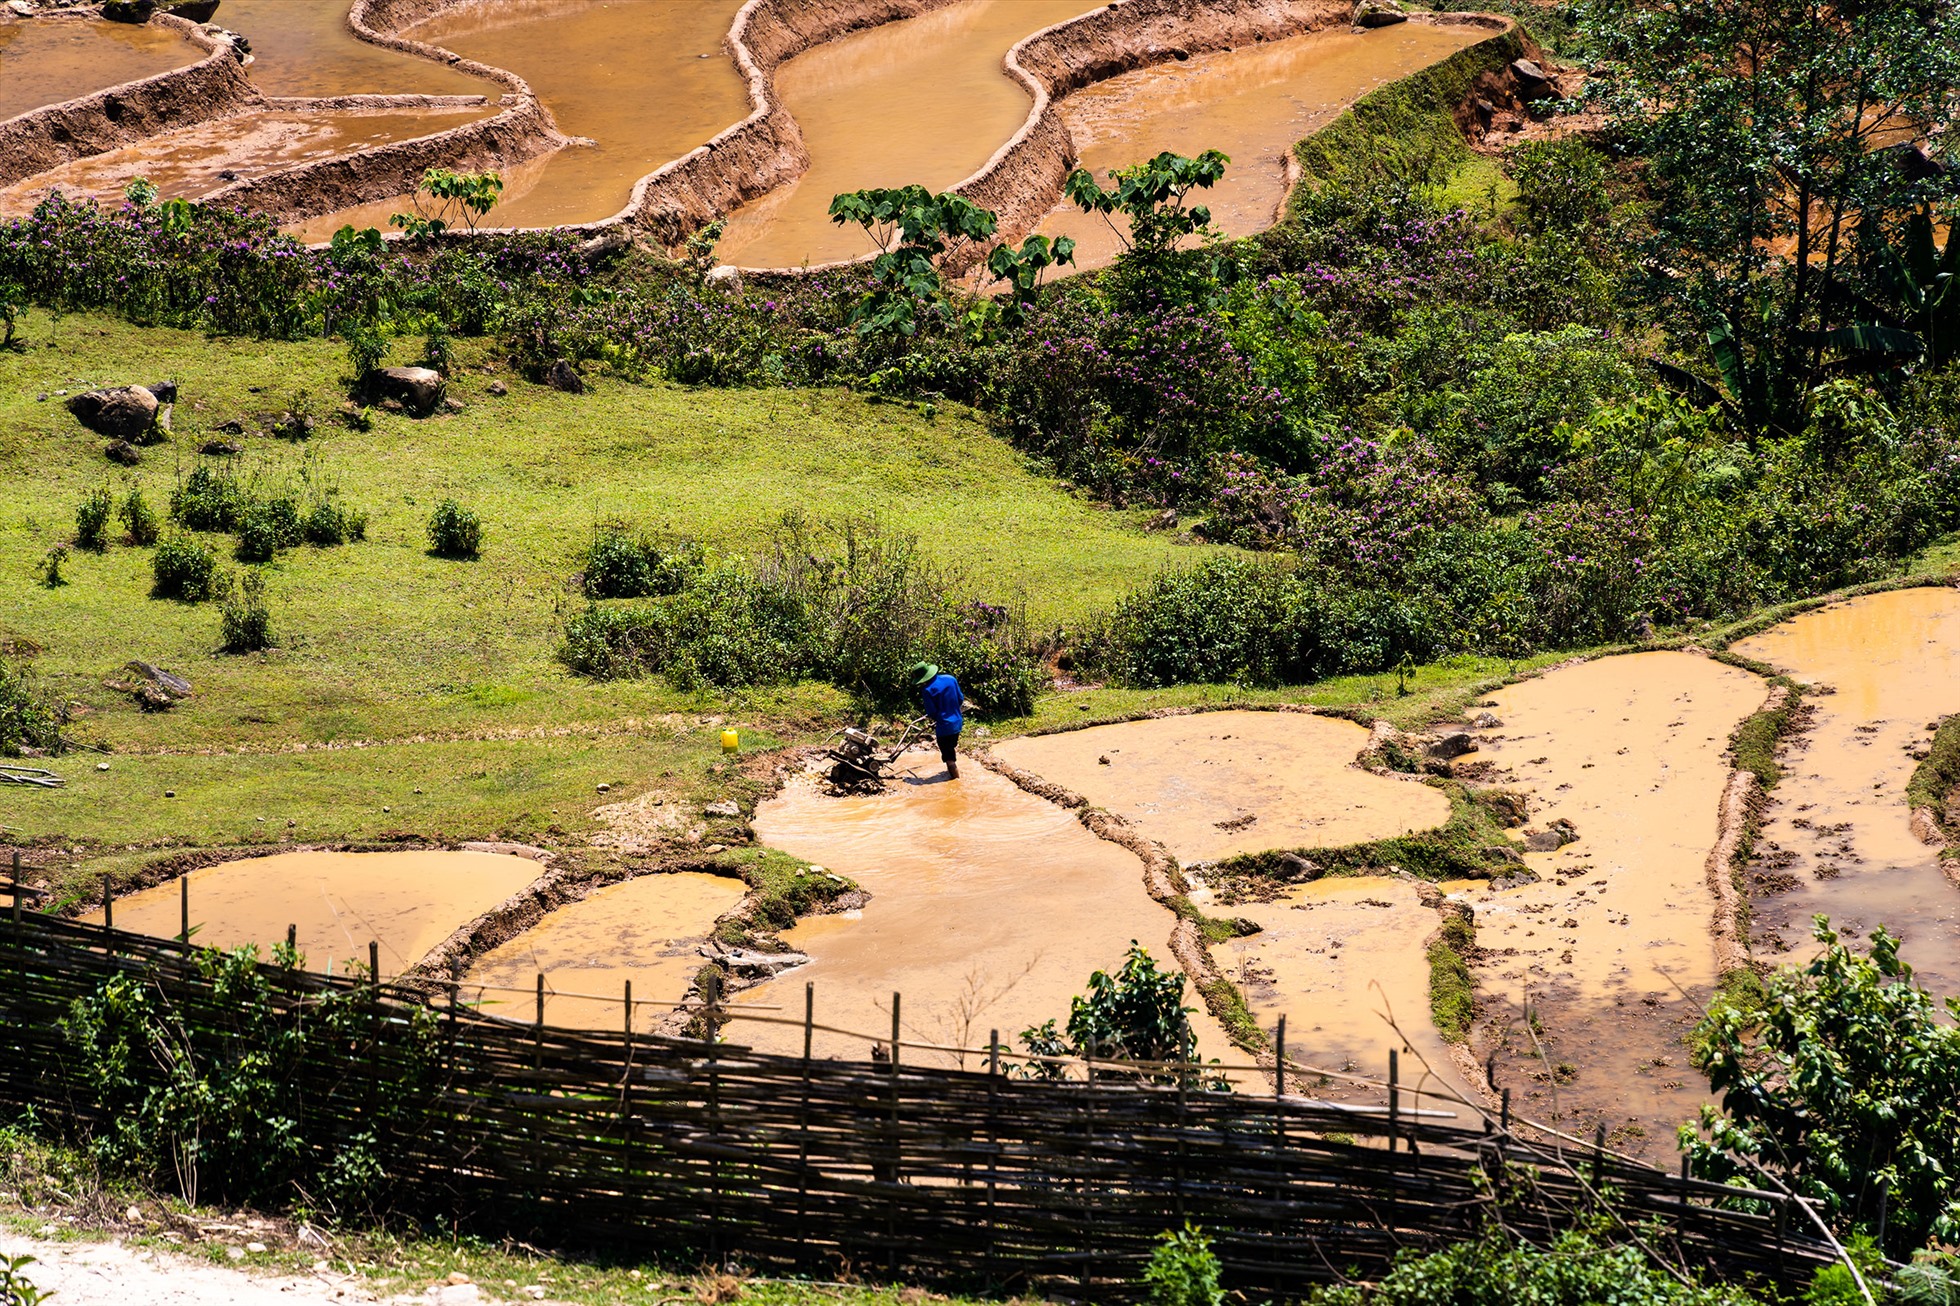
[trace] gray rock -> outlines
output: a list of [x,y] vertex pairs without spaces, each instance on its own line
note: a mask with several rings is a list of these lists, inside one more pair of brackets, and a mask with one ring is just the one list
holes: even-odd
[[706,284],[725,290],[736,291],[742,288],[743,280],[740,269],[732,265],[723,264],[713,268],[706,273],[704,279]]
[[740,815],[740,808],[732,799],[708,804],[703,810],[705,815],[712,817],[735,817]]
[[243,445],[235,441],[213,439],[205,441],[200,447],[199,452],[204,455],[217,456],[235,456],[243,452]]
[[1551,79],[1542,66],[1532,60],[1520,58],[1511,64],[1510,69],[1522,92],[1529,98],[1539,98],[1554,88]]
[[175,402],[178,396],[178,387],[174,381],[161,381],[144,387],[155,397],[160,404],[171,404]]
[[5,7],[14,14],[23,18],[32,17],[35,11],[31,4],[26,0],[7,0]]
[[1362,8],[1356,15],[1355,25],[1362,28],[1380,28],[1408,21],[1408,15],[1400,10],[1372,4]]
[[571,394],[583,394],[586,389],[585,383],[569,360],[559,359],[552,364],[546,374],[545,381],[547,385],[556,390]]
[[599,258],[630,248],[633,242],[632,231],[622,224],[607,229],[584,241],[576,247],[575,253],[586,258]]
[[1479,729],[1492,729],[1501,727],[1503,721],[1492,713],[1487,711],[1478,714],[1471,723]]
[[810,956],[800,953],[762,953],[744,949],[719,949],[711,945],[699,949],[702,955],[739,974],[766,976],[772,976],[809,962]]
[[500,379],[491,381],[486,388],[486,393],[495,397],[502,397],[508,395],[508,385]]
[[159,406],[156,396],[142,386],[125,386],[91,391],[71,397],[66,406],[84,426],[97,433],[121,440],[135,440],[147,434],[155,422]]
[[1319,879],[1325,873],[1320,866],[1308,859],[1295,853],[1281,853],[1278,858],[1282,873],[1289,881],[1311,881]]
[[145,24],[156,10],[155,0],[106,0],[102,7],[102,17],[108,21],[132,24]]
[[385,367],[369,373],[366,386],[373,392],[398,402],[406,412],[418,417],[426,416],[440,404],[446,395],[446,383],[441,374],[431,369],[418,367]]
[[1478,750],[1477,741],[1464,730],[1450,732],[1431,742],[1425,749],[1425,755],[1434,760],[1450,760]]
[[463,402],[452,396],[444,398],[441,405],[443,410],[450,413],[459,413],[464,411],[465,406]]
[[1554,851],[1570,843],[1578,841],[1579,835],[1570,820],[1560,818],[1549,823],[1545,829],[1536,831],[1528,830],[1523,834],[1528,851],[1541,852]]
[[166,12],[197,24],[212,22],[221,0],[182,0],[182,2],[170,6]]
[[109,460],[123,466],[130,467],[138,465],[141,461],[141,455],[137,447],[128,441],[119,439],[112,441],[105,446],[104,453]]

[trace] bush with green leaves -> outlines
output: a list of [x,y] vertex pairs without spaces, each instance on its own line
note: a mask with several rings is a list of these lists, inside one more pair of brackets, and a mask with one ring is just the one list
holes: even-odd
[[153,597],[175,599],[195,604],[215,596],[220,579],[217,555],[207,544],[182,531],[174,531],[160,539],[152,556],[153,582],[151,592]]
[[1599,150],[1578,136],[1532,141],[1513,149],[1506,157],[1506,166],[1518,188],[1518,222],[1526,231],[1589,235],[1605,225],[1612,210],[1607,159]]
[[623,523],[614,521],[599,524],[584,559],[581,577],[581,590],[587,599],[639,598],[677,594],[704,566],[704,553],[699,545],[686,542],[668,548],[645,534],[635,534]]
[[69,546],[65,544],[57,544],[48,549],[36,565],[36,572],[45,588],[52,589],[62,587],[69,583],[62,570],[69,556]]
[[427,537],[431,553],[439,557],[473,560],[480,556],[483,532],[480,520],[475,513],[452,498],[445,498],[438,503],[427,522]]
[[219,608],[221,647],[225,653],[239,654],[261,651],[275,646],[276,640],[272,629],[264,575],[259,568],[249,568],[235,584],[228,577],[220,586]]
[[1742,1287],[1682,1281],[1655,1263],[1637,1246],[1606,1244],[1586,1230],[1567,1230],[1542,1249],[1495,1231],[1430,1253],[1411,1249],[1399,1255],[1392,1270],[1372,1286],[1342,1286],[1316,1290],[1307,1300],[1314,1306],[1573,1306],[1744,1306],[1769,1305]]
[[282,549],[295,546],[305,538],[305,525],[298,502],[290,495],[280,495],[271,498],[250,500],[240,515],[237,528],[238,539],[237,556],[242,561],[258,563],[269,561]]
[[1187,1222],[1181,1230],[1165,1231],[1144,1269],[1143,1280],[1148,1306],[1224,1306],[1226,1296],[1220,1282],[1221,1266],[1209,1240],[1200,1228]]
[[1693,1034],[1694,1061],[1707,1075],[1721,1105],[1703,1107],[1700,1130],[1684,1124],[1680,1139],[1697,1175],[1761,1186],[1764,1172],[1818,1206],[1837,1228],[1877,1235],[1881,1211],[1885,1212],[1883,1250],[1900,1258],[1932,1241],[1950,1244],[1960,1238],[1960,1025],[1960,998],[1936,999],[1916,982],[1895,937],[1880,927],[1862,956],[1839,939],[1825,918],[1817,917],[1814,934],[1823,951],[1809,964],[1776,970],[1760,988],[1730,990],[1714,1003]]
[[[320,1057],[342,1058],[374,1032],[365,995],[344,991],[308,998],[304,1019],[295,1018],[290,991],[261,969],[255,946],[227,952],[199,949],[193,961],[210,990],[208,1002],[169,1004],[136,976],[116,976],[74,1003],[60,1026],[68,1044],[67,1070],[101,1111],[85,1146],[107,1172],[178,1192],[186,1200],[237,1204],[306,1198],[352,1216],[369,1214],[380,1192],[372,1160],[422,1121],[421,1101],[435,1062],[437,1023],[431,1012],[408,1007],[405,1023],[389,1022],[388,1074],[371,1099],[373,1106],[354,1117],[307,1100],[298,1066]],[[280,944],[271,954],[274,967],[296,970],[302,958]]]
[[132,546],[146,547],[155,544],[161,532],[161,525],[155,512],[139,487],[132,487],[119,506],[118,512],[125,529],[125,538]]
[[35,1258],[25,1255],[0,1255],[0,1306],[40,1306],[54,1295],[37,1288],[26,1275],[27,1268],[35,1263]]
[[365,513],[349,508],[332,495],[317,498],[306,511],[300,528],[306,543],[321,547],[329,547],[365,539],[368,520]]
[[170,496],[170,517],[183,527],[193,531],[229,532],[236,529],[251,497],[231,469],[200,462],[173,490]]
[[[1148,951],[1133,940],[1117,973],[1096,970],[1089,979],[1089,993],[1073,997],[1065,1027],[1059,1028],[1053,1018],[1020,1034],[1021,1045],[1031,1055],[1049,1058],[1095,1058],[1098,1077],[1130,1078],[1153,1083],[1185,1082],[1217,1090],[1229,1089],[1228,1081],[1205,1073],[1189,1018],[1194,1010],[1182,1003],[1187,978],[1177,970],[1160,970]],[[1066,1068],[1053,1062],[1031,1061],[1023,1072],[1031,1078],[1062,1078]],[[1128,1072],[1102,1063],[1109,1062],[1154,1063],[1152,1068]],[[1188,1070],[1162,1068],[1165,1064],[1189,1066]]]
[[58,753],[64,747],[60,728],[66,723],[66,710],[61,701],[46,688],[25,657],[0,653],[0,756],[18,757],[27,749]]
[[111,492],[104,487],[89,492],[76,511],[76,546],[92,552],[102,552],[107,546],[106,530],[114,510],[114,501]]

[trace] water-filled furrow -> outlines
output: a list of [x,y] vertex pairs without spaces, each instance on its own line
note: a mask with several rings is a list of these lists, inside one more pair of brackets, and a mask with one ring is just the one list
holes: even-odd
[[1960,710],[1960,594],[1949,588],[1914,588],[1866,596],[1801,615],[1737,646],[1737,650],[1818,689],[1806,699],[1812,714],[1808,729],[1787,744],[1779,758],[1783,771],[1748,868],[1753,950],[1766,960],[1793,961],[1813,954],[1812,917],[1823,913],[1841,933],[1856,943],[1881,925],[1902,940],[1901,955],[1937,993],[1960,994],[1960,892],[1941,874],[1938,846],[1921,842],[1912,829],[1905,789],[1938,718]]
[[[743,994],[743,1003],[780,1007],[788,1020],[802,1018],[806,983],[814,986],[816,1022],[867,1036],[856,1040],[819,1032],[814,1044],[818,1055],[861,1060],[870,1056],[869,1037],[890,1035],[892,994],[900,993],[903,1038],[951,1046],[983,1047],[993,1029],[1010,1045],[1021,1030],[1052,1018],[1065,1025],[1072,997],[1085,992],[1091,972],[1119,968],[1133,939],[1169,970],[1172,915],[1148,897],[1137,857],[1088,833],[1072,815],[970,762],[957,782],[943,780],[936,756],[913,755],[907,775],[882,796],[838,797],[821,792],[811,776],[798,777],[758,809],[754,823],[760,841],[854,879],[872,896],[861,910],[806,919],[784,934],[785,941],[814,958],[809,964]],[[800,1029],[739,1023],[729,1030],[730,1039],[771,1050],[801,1052]],[[1201,1045],[1210,1056],[1227,1055],[1224,1037],[1188,990]],[[910,1058],[943,1064],[959,1062],[950,1054],[906,1053]]]
[[[1232,160],[1221,183],[1192,197],[1210,210],[1213,227],[1231,236],[1248,236],[1272,226],[1285,199],[1291,148],[1375,87],[1419,71],[1490,35],[1486,26],[1416,21],[1371,30],[1318,32],[1142,68],[1077,91],[1060,102],[1060,112],[1079,153],[1079,164],[1108,187],[1108,173],[1168,150],[1190,156],[1216,148]],[[1127,229],[1121,217],[1091,216],[1065,201],[1039,225],[1041,232],[1075,238],[1077,267],[1107,266],[1126,245]]]
[[1338,846],[1375,840],[1439,825],[1449,817],[1448,798],[1411,778],[1379,776],[1354,765],[1368,741],[1368,731],[1345,719],[1291,712],[1227,711],[1174,716],[1012,740],[995,747],[996,755],[1122,816],[1188,864],[1250,851]]
[[197,63],[205,52],[185,39],[180,31],[158,25],[137,25],[62,17],[22,21],[0,17],[0,121],[43,107]]
[[536,1018],[536,977],[544,975],[546,992],[544,1018],[549,1024],[617,1031],[624,1028],[625,985],[630,982],[635,1006],[635,1028],[644,1031],[686,997],[693,977],[705,962],[699,951],[718,918],[738,905],[747,890],[741,880],[697,872],[647,875],[596,890],[585,899],[554,910],[533,927],[479,958],[466,973],[463,998],[482,1002],[484,1010],[525,1019]]
[[858,257],[875,251],[861,229],[837,227],[826,214],[834,194],[867,187],[918,184],[943,191],[976,171],[1020,129],[1031,108],[1027,88],[1007,75],[1002,60],[1017,42],[1036,31],[1101,7],[1086,0],[970,0],[922,15],[868,30],[821,45],[788,61],[776,74],[777,97],[797,121],[811,159],[809,172],[732,213],[718,251],[724,261],[751,267],[789,267]]
[[[541,872],[537,863],[517,856],[469,852],[409,851],[381,853],[296,852],[231,861],[187,873],[192,942],[220,949],[257,944],[263,957],[285,939],[290,924],[308,969],[341,971],[350,960],[366,967],[370,941],[378,942],[379,968],[384,977],[405,971],[457,929],[534,881]],[[113,912],[116,928],[161,937],[175,937],[181,932],[183,887],[173,881],[117,899]]]

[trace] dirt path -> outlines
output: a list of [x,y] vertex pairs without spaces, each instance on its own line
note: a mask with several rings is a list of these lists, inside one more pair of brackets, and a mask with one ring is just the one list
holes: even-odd
[[[289,1306],[297,1302],[373,1302],[381,1300],[356,1280],[326,1272],[300,1277],[264,1276],[114,1242],[56,1242],[0,1235],[0,1252],[13,1256],[30,1255],[38,1262],[27,1270],[28,1278],[41,1290],[54,1293],[57,1306]],[[459,1303],[465,1294],[445,1294]],[[428,1302],[433,1298],[401,1298]]]

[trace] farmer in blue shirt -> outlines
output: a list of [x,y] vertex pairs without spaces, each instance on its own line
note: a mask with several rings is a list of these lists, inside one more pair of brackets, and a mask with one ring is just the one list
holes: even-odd
[[922,662],[911,668],[913,684],[920,689],[924,711],[932,719],[940,753],[949,779],[958,779],[956,748],[963,726],[964,694],[953,675],[942,673],[936,665]]

